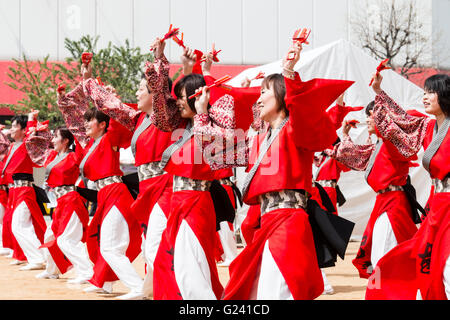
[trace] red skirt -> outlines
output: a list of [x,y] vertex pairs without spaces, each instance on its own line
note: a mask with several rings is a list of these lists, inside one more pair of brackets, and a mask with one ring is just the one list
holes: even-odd
[[127,222],[128,226],[130,243],[126,252],[126,256],[133,262],[140,252],[141,238],[141,231],[139,225],[130,208],[134,200],[124,183],[113,183],[103,188],[98,192],[97,199],[97,209],[92,220],[88,228],[86,242],[89,256],[94,265],[94,276],[88,281],[98,287],[103,287],[104,282],[118,280],[118,278],[101,255],[100,250],[100,235],[101,225],[108,212],[115,206],[121,213]]
[[450,254],[450,193],[436,193],[429,202],[430,206],[430,211],[413,238],[394,248],[378,261],[379,273],[376,279],[379,285],[368,287],[366,291],[366,299],[373,300],[377,299],[408,300],[415,300],[419,288],[423,299],[428,300],[436,299],[443,300],[447,299],[443,282],[443,271],[447,260]]
[[2,204],[4,206],[5,210],[6,210],[8,202],[8,194],[6,190],[0,190],[0,204]]
[[144,237],[145,235],[150,214],[155,204],[158,203],[167,219],[170,211],[170,203],[172,195],[173,176],[169,174],[165,174],[157,177],[150,178],[140,182],[139,187],[139,192],[138,196],[134,201],[131,207],[131,210],[140,225],[144,231]]
[[74,212],[78,217],[83,226],[83,234],[82,241],[85,242],[89,219],[89,214],[84,204],[82,197],[77,192],[73,191],[61,197],[57,201],[57,207],[56,207],[52,217],[52,223],[51,228],[56,239],[42,245],[48,249],[60,272],[64,274],[72,264],[62,252],[58,246],[57,239],[64,231]]
[[180,300],[182,297],[175,278],[174,267],[174,251],[177,234],[182,221],[185,220],[193,231],[204,251],[210,270],[212,289],[218,300],[222,296],[223,288],[220,282],[214,257],[216,224],[214,207],[209,191],[178,191],[173,193],[171,205],[171,210],[165,231],[163,233],[158,251],[155,258],[153,278],[154,290],[154,294],[153,298],[156,300]]
[[314,299],[322,293],[324,288],[321,272],[318,265],[313,236],[307,213],[302,209],[279,209],[263,215],[261,219],[261,228],[255,232],[253,240],[233,261],[229,267],[230,279],[224,291],[224,300],[248,300],[257,274],[258,267],[261,262],[264,245],[269,239],[269,249],[286,282],[289,289],[294,299]]
[[374,224],[380,215],[386,212],[388,217],[398,244],[412,238],[417,231],[417,228],[412,219],[412,215],[410,205],[404,191],[392,191],[379,194],[377,195],[375,205],[370,216],[369,220],[363,235],[359,250],[356,257],[352,262],[357,269],[361,278],[369,278],[371,274],[368,272],[368,268],[372,266],[371,261],[372,236]]
[[260,209],[260,205],[250,205],[245,218],[242,222],[240,228],[242,237],[244,238],[246,245],[250,245],[253,240],[254,235],[256,231],[260,228],[260,218],[261,214]]
[[41,244],[43,243],[44,235],[46,228],[46,223],[36,199],[36,195],[33,187],[18,187],[9,189],[9,193],[7,209],[6,208],[3,223],[3,246],[13,250],[13,258],[18,260],[25,261],[27,260],[23,252],[13,234],[11,228],[11,224],[14,211],[24,200],[30,212],[33,225],[37,237]]

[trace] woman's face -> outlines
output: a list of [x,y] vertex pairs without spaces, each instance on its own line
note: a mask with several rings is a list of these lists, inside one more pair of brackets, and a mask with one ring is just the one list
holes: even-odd
[[180,114],[182,118],[192,119],[194,117],[195,113],[195,112],[192,111],[188,103],[187,98],[186,91],[184,87],[181,91],[181,97],[177,98],[177,106],[180,111]]
[[141,80],[139,87],[136,93],[137,101],[137,108],[142,111],[148,113],[152,111],[152,104],[153,94],[148,92],[147,85],[147,81],[145,78]]
[[438,101],[438,97],[437,93],[433,92],[429,92],[425,91],[424,94],[423,98],[423,102],[425,109],[426,113],[437,116],[443,114],[443,112],[440,106]]
[[15,141],[19,141],[24,139],[25,137],[25,135],[26,129],[22,129],[21,125],[15,120],[14,120],[11,126],[10,133],[11,138]]
[[68,140],[61,137],[60,130],[56,131],[56,135],[53,137],[52,141],[55,151],[59,152],[66,151],[67,147],[68,149],[67,143],[68,145]]
[[376,134],[376,130],[375,123],[373,117],[373,112],[372,110],[368,112],[371,114],[368,116],[366,116],[366,122],[369,135],[370,134]]
[[279,110],[275,96],[275,94],[272,87],[261,87],[261,94],[257,102],[258,106],[260,109],[260,118],[264,121],[270,122],[278,116]]
[[99,123],[96,118],[92,118],[91,120],[85,122],[86,134],[90,137],[94,138],[95,139],[101,136],[104,132],[106,125],[106,123],[104,122]]

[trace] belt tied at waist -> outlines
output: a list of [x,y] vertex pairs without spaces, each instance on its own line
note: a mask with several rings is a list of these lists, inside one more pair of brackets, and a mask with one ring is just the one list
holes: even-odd
[[434,193],[450,192],[450,177],[447,177],[442,180],[436,179],[432,179],[432,184],[434,187]]
[[212,181],[204,180],[200,180],[194,179],[178,176],[174,176],[173,179],[173,192],[186,190],[199,191],[209,191]]
[[282,190],[280,191],[268,192],[260,196],[261,210],[261,215],[277,209],[284,209],[288,208],[297,209],[301,208],[305,209],[307,205],[307,200],[306,196],[299,191],[293,190]]
[[101,191],[100,190],[108,185],[116,183],[121,183],[123,182],[121,177],[119,176],[112,176],[97,180],[93,183],[95,183],[95,187],[97,191]]
[[139,181],[142,181],[165,174],[165,173],[162,167],[161,162],[151,162],[149,163],[143,164],[137,167],[137,171],[139,179]]
[[381,194],[392,191],[404,191],[403,187],[401,186],[390,185],[386,188],[378,191],[377,194]]

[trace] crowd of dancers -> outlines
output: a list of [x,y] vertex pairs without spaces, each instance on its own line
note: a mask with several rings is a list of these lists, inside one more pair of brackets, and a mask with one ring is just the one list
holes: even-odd
[[[136,95],[137,105],[124,103],[111,86],[106,86],[92,77],[93,64],[83,59],[80,83],[68,93],[62,85],[58,89],[58,105],[65,122],[65,127],[49,130],[48,121],[38,122],[38,111],[14,117],[6,135],[0,133],[1,173],[0,192],[1,254],[12,258],[11,264],[25,264],[19,270],[44,270],[35,277],[55,280],[73,267],[76,277],[67,281],[73,284],[90,284],[84,292],[112,293],[114,281],[120,281],[130,290],[119,299],[294,299],[312,299],[334,291],[323,271],[335,265],[338,255],[343,259],[354,224],[338,215],[338,207],[346,201],[338,185],[341,173],[351,170],[365,171],[365,180],[376,193],[376,201],[353,264],[362,278],[376,279],[377,285],[367,287],[366,299],[447,299],[450,295],[450,160],[450,76],[439,74],[425,80],[423,101],[426,114],[403,110],[383,89],[381,72],[373,73],[371,86],[377,97],[365,109],[369,140],[363,145],[354,144],[349,134],[356,121],[344,120],[349,113],[361,111],[362,107],[345,106],[344,94],[354,81],[323,79],[303,80],[293,68],[301,57],[302,41],[294,40],[282,61],[282,73],[267,75],[258,87],[251,86],[248,78],[238,88],[225,85],[211,74],[211,64],[217,60],[214,48],[205,54],[185,46],[182,54],[183,74],[173,84],[169,77],[169,63],[164,54],[165,39],[157,38],[152,45],[154,61],[147,63]],[[425,150],[422,165],[429,173],[433,186],[425,210],[416,202],[416,193],[408,173],[422,146]],[[250,207],[239,229],[245,246],[238,255],[233,224],[236,208],[244,203]],[[124,175],[120,163],[120,149],[130,147],[135,160],[136,174]],[[42,213],[44,198],[52,198],[57,203],[48,228]],[[45,182],[42,189],[33,184],[33,167],[45,167]],[[234,167],[246,167],[246,173],[242,188],[235,187]],[[141,252],[145,262],[145,278],[141,278],[132,263]],[[229,280],[224,287],[219,279],[217,264],[229,267]],[[87,203],[96,203],[95,213],[90,220]],[[342,137],[336,133],[342,126]],[[369,139],[375,134],[375,144]]]

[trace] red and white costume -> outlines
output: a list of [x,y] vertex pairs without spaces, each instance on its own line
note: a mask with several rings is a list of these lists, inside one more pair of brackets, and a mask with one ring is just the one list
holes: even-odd
[[[52,224],[48,227],[44,237],[46,251],[47,263],[46,269],[49,274],[65,273],[72,264],[78,279],[86,281],[93,277],[93,266],[86,249],[86,236],[89,220],[89,215],[82,198],[76,191],[75,184],[79,176],[79,162],[80,156],[73,152],[59,153],[51,148],[51,135],[47,130],[38,132],[26,139],[26,146],[31,159],[35,164],[46,168],[46,188],[56,196],[57,204],[52,217]],[[79,145],[76,151],[82,153]]]
[[[195,139],[191,123],[181,118],[175,100],[167,95],[167,101],[163,110],[159,108],[163,105],[153,106],[153,111],[155,115],[155,124],[165,131],[173,131],[173,144],[163,153],[162,162],[165,171],[173,176],[173,193],[171,203],[171,209],[166,229],[163,234],[160,246],[154,262],[154,299],[220,299],[223,289],[219,279],[214,257],[216,216],[209,188],[212,181],[227,177],[229,174],[228,170],[221,170],[213,171],[203,158],[202,145]],[[231,96],[220,99],[213,105],[220,109],[231,109],[233,102]]]
[[88,137],[85,132],[83,115],[88,108],[89,98],[98,87],[94,79],[89,79],[83,81],[70,92],[60,97],[58,104],[65,120],[67,126],[83,149],[79,159],[81,176],[95,182],[97,192],[97,209],[88,227],[86,242],[90,258],[94,263],[94,276],[88,281],[98,288],[104,287],[105,282],[110,282],[119,279],[133,292],[141,292],[143,282],[131,263],[140,253],[141,237],[141,231],[138,223],[130,210],[132,204],[134,200],[121,178],[123,174],[120,168],[119,155],[119,149],[129,147],[131,132],[111,118],[106,134],[94,140]]
[[[235,154],[239,165],[249,164],[249,171],[243,189],[244,203],[261,206],[261,227],[255,233],[252,241],[230,265],[230,279],[224,291],[224,299],[314,299],[323,292],[323,282],[317,259],[312,231],[306,211],[306,195],[299,190],[311,191],[313,151],[322,150],[336,139],[336,134],[324,110],[352,83],[345,81],[317,79],[303,83],[296,72],[294,80],[285,78],[286,88],[286,103],[289,115],[278,128],[269,130],[255,138],[248,158],[248,146]],[[210,126],[214,115],[210,112],[209,117],[198,123],[206,131]],[[214,165],[214,156],[210,160]]]
[[366,299],[413,299],[420,298],[429,300],[438,299],[450,299],[450,221],[449,217],[450,207],[450,182],[449,178],[450,168],[449,156],[450,152],[450,120],[448,116],[438,129],[436,121],[424,116],[414,116],[407,113],[396,104],[384,91],[375,97],[374,119],[379,131],[383,137],[392,140],[394,144],[405,157],[413,156],[423,147],[425,151],[423,158],[423,165],[430,175],[434,188],[434,192],[428,201],[430,209],[416,234],[410,239],[400,244],[384,256],[378,263],[379,272],[376,276],[379,283],[367,288]]
[[[32,184],[33,176],[33,167],[36,167],[31,160],[24,141],[12,143],[5,158],[2,173],[2,178],[4,183],[8,184],[8,204],[3,221],[3,246],[13,250],[13,258],[20,261],[27,260],[30,265],[33,264],[39,265],[45,263],[45,258],[43,252],[38,248],[42,245],[44,238],[44,234],[47,227],[41,210],[36,199],[36,194]],[[29,128],[27,128],[25,140],[28,138]]]
[[[169,213],[172,194],[172,176],[163,170],[160,163],[163,152],[172,144],[172,132],[160,130],[155,123],[154,115],[138,111],[128,105],[124,104],[114,95],[108,92],[101,86],[92,81],[92,86],[96,86],[94,90],[90,90],[90,97],[98,109],[117,121],[132,133],[130,137],[131,149],[135,159],[139,180],[139,194],[131,206],[131,210],[141,226],[145,237],[143,249],[144,257],[148,268],[145,279],[145,290],[151,290],[153,277],[153,264],[161,239],[162,233],[166,226]],[[160,104],[165,104],[167,98],[164,94],[168,89],[164,89],[168,82],[168,73],[169,67],[166,59],[156,59],[153,63],[147,65],[146,74],[148,81],[148,86],[153,96],[152,102],[154,106]],[[155,108],[165,108],[161,106]]]
[[358,270],[361,278],[368,278],[379,259],[396,245],[410,239],[417,231],[409,201],[402,187],[407,183],[409,168],[416,165],[411,161],[418,159],[416,155],[406,157],[399,153],[392,142],[385,138],[379,137],[376,144],[355,145],[350,137],[346,136],[334,147],[333,151],[328,150],[324,151],[329,155],[353,170],[365,171],[366,181],[377,194],[376,201],[363,235],[358,253],[353,263]]
[[[3,227],[3,220],[8,203],[8,196],[7,185],[4,181],[3,177],[0,175],[0,249],[1,255],[9,255],[12,251],[12,250],[3,246],[3,239],[2,235]],[[0,170],[3,170],[4,162],[6,154],[10,145],[10,143],[6,136],[0,131],[0,159],[1,157],[0,166]]]

